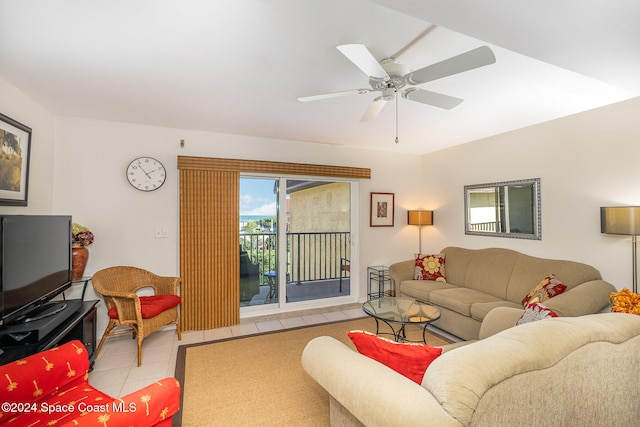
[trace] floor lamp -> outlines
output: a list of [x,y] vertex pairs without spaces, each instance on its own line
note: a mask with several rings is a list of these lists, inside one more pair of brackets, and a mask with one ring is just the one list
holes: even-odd
[[433,211],[417,210],[411,211],[411,209],[408,213],[408,225],[419,225],[419,253],[422,254],[421,243],[421,230],[423,225],[433,225]]
[[637,293],[637,235],[640,234],[640,206],[624,206],[622,207],[601,207],[601,232],[607,234],[628,235],[632,236],[632,292]]

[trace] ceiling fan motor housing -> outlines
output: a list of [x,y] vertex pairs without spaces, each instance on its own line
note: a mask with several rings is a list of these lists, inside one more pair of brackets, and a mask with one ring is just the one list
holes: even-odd
[[[384,92],[392,88],[394,92],[404,87],[406,83],[405,75],[409,73],[410,71],[406,65],[395,62],[391,60],[383,60],[380,64],[388,74],[388,78],[383,79],[374,77],[371,77],[369,81],[371,88],[374,90],[383,91],[383,97],[389,96]],[[389,99],[393,98],[392,94]]]

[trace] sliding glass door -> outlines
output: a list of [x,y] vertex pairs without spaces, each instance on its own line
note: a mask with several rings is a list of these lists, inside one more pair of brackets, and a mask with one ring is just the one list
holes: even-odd
[[270,305],[280,307],[290,304],[304,304],[319,299],[348,297],[352,295],[351,277],[352,221],[352,183],[344,181],[280,178],[242,177],[240,183],[240,265],[241,307]]
[[240,301],[241,307],[252,305],[277,304],[279,300],[278,277],[278,201],[279,179],[241,178],[240,185]]

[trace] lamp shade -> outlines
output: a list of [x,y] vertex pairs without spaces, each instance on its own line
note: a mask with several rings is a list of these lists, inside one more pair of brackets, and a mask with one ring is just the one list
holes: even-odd
[[413,210],[415,211],[408,211],[408,225],[433,225],[433,211]]
[[631,235],[640,235],[640,206],[623,206],[621,207],[601,207],[601,232],[608,234]]

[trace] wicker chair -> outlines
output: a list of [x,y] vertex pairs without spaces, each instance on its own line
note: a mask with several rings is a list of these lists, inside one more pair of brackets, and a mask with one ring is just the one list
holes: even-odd
[[[92,284],[97,293],[103,296],[109,314],[109,321],[95,354],[98,355],[107,337],[133,332],[133,338],[137,338],[138,352],[138,366],[142,365],[142,342],[149,335],[166,325],[175,324],[179,341],[181,337],[178,309],[180,299],[178,292],[180,277],[172,277],[158,276],[143,269],[127,266],[116,266],[97,271],[92,278]],[[140,296],[136,294],[139,289],[151,287],[154,291],[154,296]],[[113,330],[118,327],[125,327],[127,329]]]

